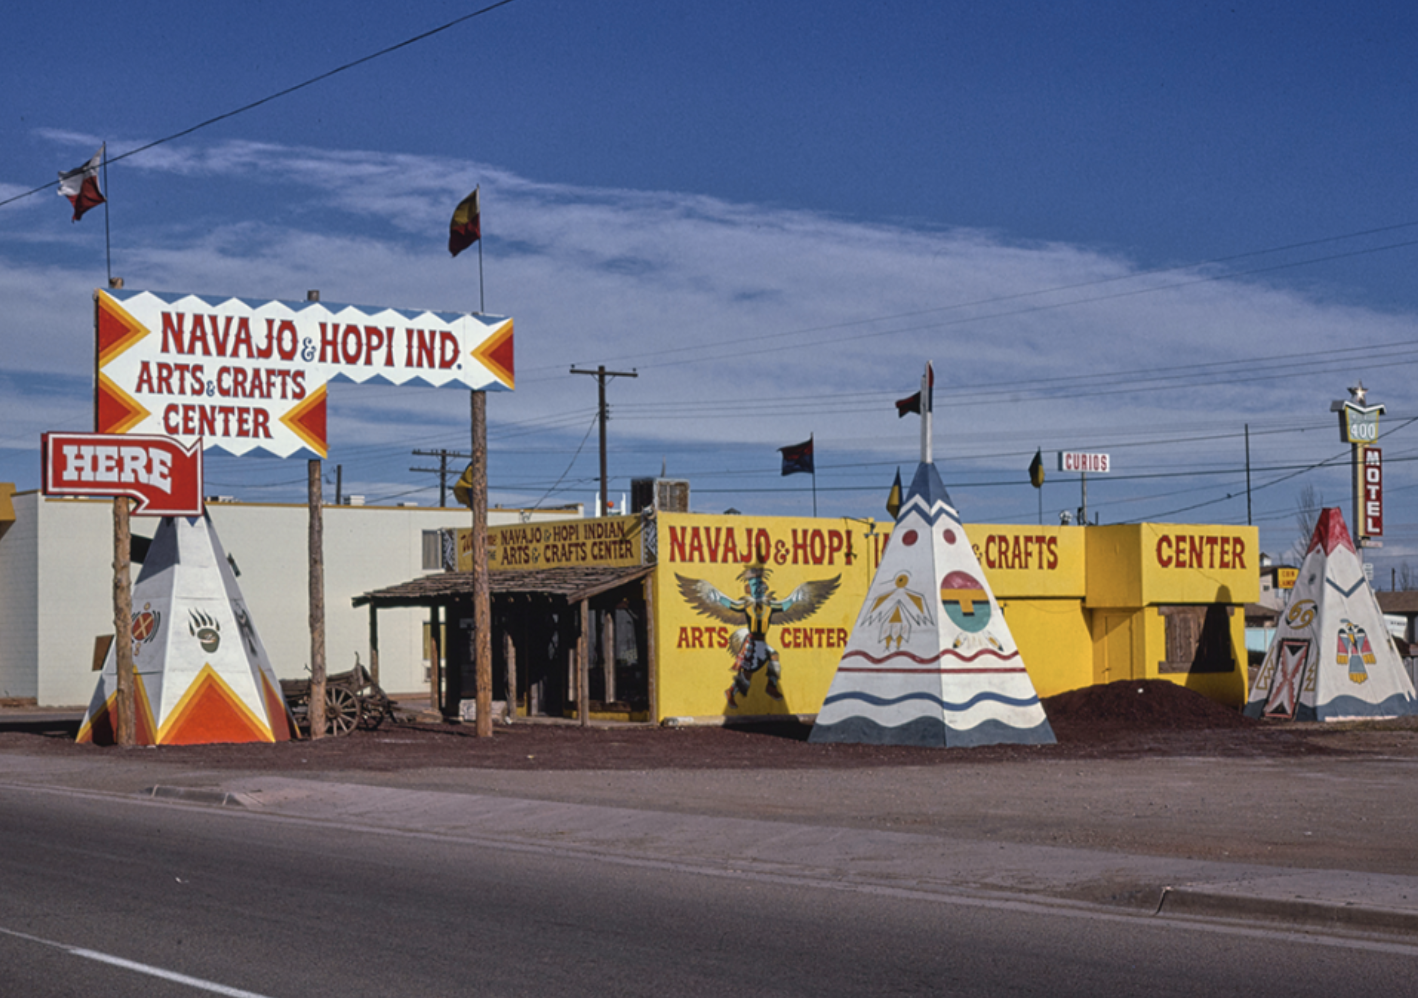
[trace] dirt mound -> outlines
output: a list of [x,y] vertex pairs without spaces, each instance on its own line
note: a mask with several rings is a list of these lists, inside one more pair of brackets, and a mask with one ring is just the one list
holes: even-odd
[[1238,710],[1221,704],[1197,692],[1165,680],[1122,680],[1066,692],[1042,700],[1046,714],[1057,734],[1079,736],[1090,734],[1164,730],[1186,731],[1253,727],[1257,722],[1242,715]]

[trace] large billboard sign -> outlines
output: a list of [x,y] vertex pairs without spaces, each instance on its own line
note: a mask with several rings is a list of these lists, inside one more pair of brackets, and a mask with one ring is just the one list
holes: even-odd
[[152,516],[200,516],[204,510],[202,449],[196,444],[184,445],[170,438],[157,436],[62,433],[42,434],[43,493],[48,496],[125,496],[138,500],[133,514]]
[[325,417],[327,385],[335,381],[507,391],[514,387],[513,321],[506,317],[357,306],[309,301],[258,301],[134,290],[96,291],[96,432],[116,434],[160,434],[238,455],[256,451],[285,457],[300,453],[324,458],[328,452]]

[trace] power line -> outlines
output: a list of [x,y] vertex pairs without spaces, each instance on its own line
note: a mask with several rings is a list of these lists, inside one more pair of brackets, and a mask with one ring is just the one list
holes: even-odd
[[[373,53],[344,64],[302,82],[196,124],[182,130],[107,159],[106,163],[111,164],[188,135],[291,94],[361,65],[412,45],[450,29],[464,22],[515,2],[515,0],[498,0],[492,4]],[[1,207],[58,185],[58,179],[0,201]]]
[[[871,317],[777,333],[768,333],[716,340],[710,348],[694,345],[636,354],[636,358],[661,357],[710,349],[721,351],[743,344],[805,336],[814,333],[856,328],[861,326],[1025,299],[1053,293],[1084,289],[1156,275],[1194,271],[1215,264],[1418,226],[1418,221],[1414,221],[1203,261],[992,297],[885,316]],[[1210,275],[1151,287],[927,324],[870,332],[857,332],[833,339],[817,339],[747,351],[735,349],[731,352],[644,365],[648,367],[662,367],[814,346],[923,331],[970,323],[1183,288],[1191,286],[1418,245],[1418,239],[1259,267]],[[551,369],[549,364],[546,368],[530,368],[528,372]]]
[[432,450],[422,450],[416,449],[411,452],[417,456],[430,456],[439,458],[439,468],[410,468],[410,472],[421,473],[433,473],[439,475],[439,508],[446,508],[447,483],[450,473],[457,474],[456,469],[451,473],[448,464],[449,459],[472,459],[474,455],[464,452],[444,449]]

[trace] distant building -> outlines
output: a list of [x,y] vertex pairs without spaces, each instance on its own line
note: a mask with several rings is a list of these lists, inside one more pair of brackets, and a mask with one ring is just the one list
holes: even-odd
[[[657,721],[815,715],[823,703],[894,524],[851,518],[796,518],[674,512],[659,506],[636,515],[491,528],[488,543],[492,613],[492,701],[512,705],[518,715],[591,716]],[[965,524],[966,531],[1039,696],[1117,680],[1165,679],[1239,708],[1247,689],[1244,605],[1258,598],[1258,536],[1255,527],[1147,524],[1078,527]],[[468,531],[459,531],[459,572],[410,578],[394,575],[355,600],[380,616],[421,608],[449,634],[442,692],[444,713],[455,714],[475,690],[468,640],[454,640],[471,626],[473,584]],[[886,642],[914,618],[951,611],[940,579],[899,579],[902,617],[876,636]],[[748,691],[729,696],[726,688],[745,668],[752,673]]]
[[[83,706],[93,693],[95,639],[113,633],[113,546],[112,503],[106,500],[47,499],[34,491],[10,496],[12,490],[0,485],[0,700],[55,706]],[[323,513],[327,669],[332,672],[353,668],[356,654],[368,665],[368,613],[351,606],[351,598],[390,579],[439,572],[453,556],[452,530],[470,525],[467,509],[326,504]],[[311,653],[308,614],[308,508],[303,504],[257,504],[222,500],[207,507],[225,550],[234,562],[255,623],[280,679],[306,676]],[[394,611],[380,620],[380,682],[391,693],[427,692],[426,618],[413,611]],[[578,515],[580,506],[537,511],[490,509],[489,523],[516,523]],[[134,554],[139,558],[158,521],[134,517]]]

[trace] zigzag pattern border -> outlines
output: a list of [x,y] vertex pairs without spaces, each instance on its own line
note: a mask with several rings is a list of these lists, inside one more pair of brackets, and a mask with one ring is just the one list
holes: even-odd
[[199,301],[210,307],[217,307],[233,301],[252,308],[270,304],[280,304],[297,313],[313,308],[321,308],[336,316],[343,310],[354,309],[365,315],[391,313],[407,320],[417,320],[424,316],[431,316],[446,323],[469,318],[485,325],[496,326],[507,320],[508,316],[494,316],[477,313],[442,312],[426,309],[405,309],[389,306],[364,305],[318,301],[306,301],[271,299],[253,299],[236,296],[215,296],[186,292],[164,292],[145,289],[104,289],[105,293],[122,303],[146,293],[167,304],[189,299]]

